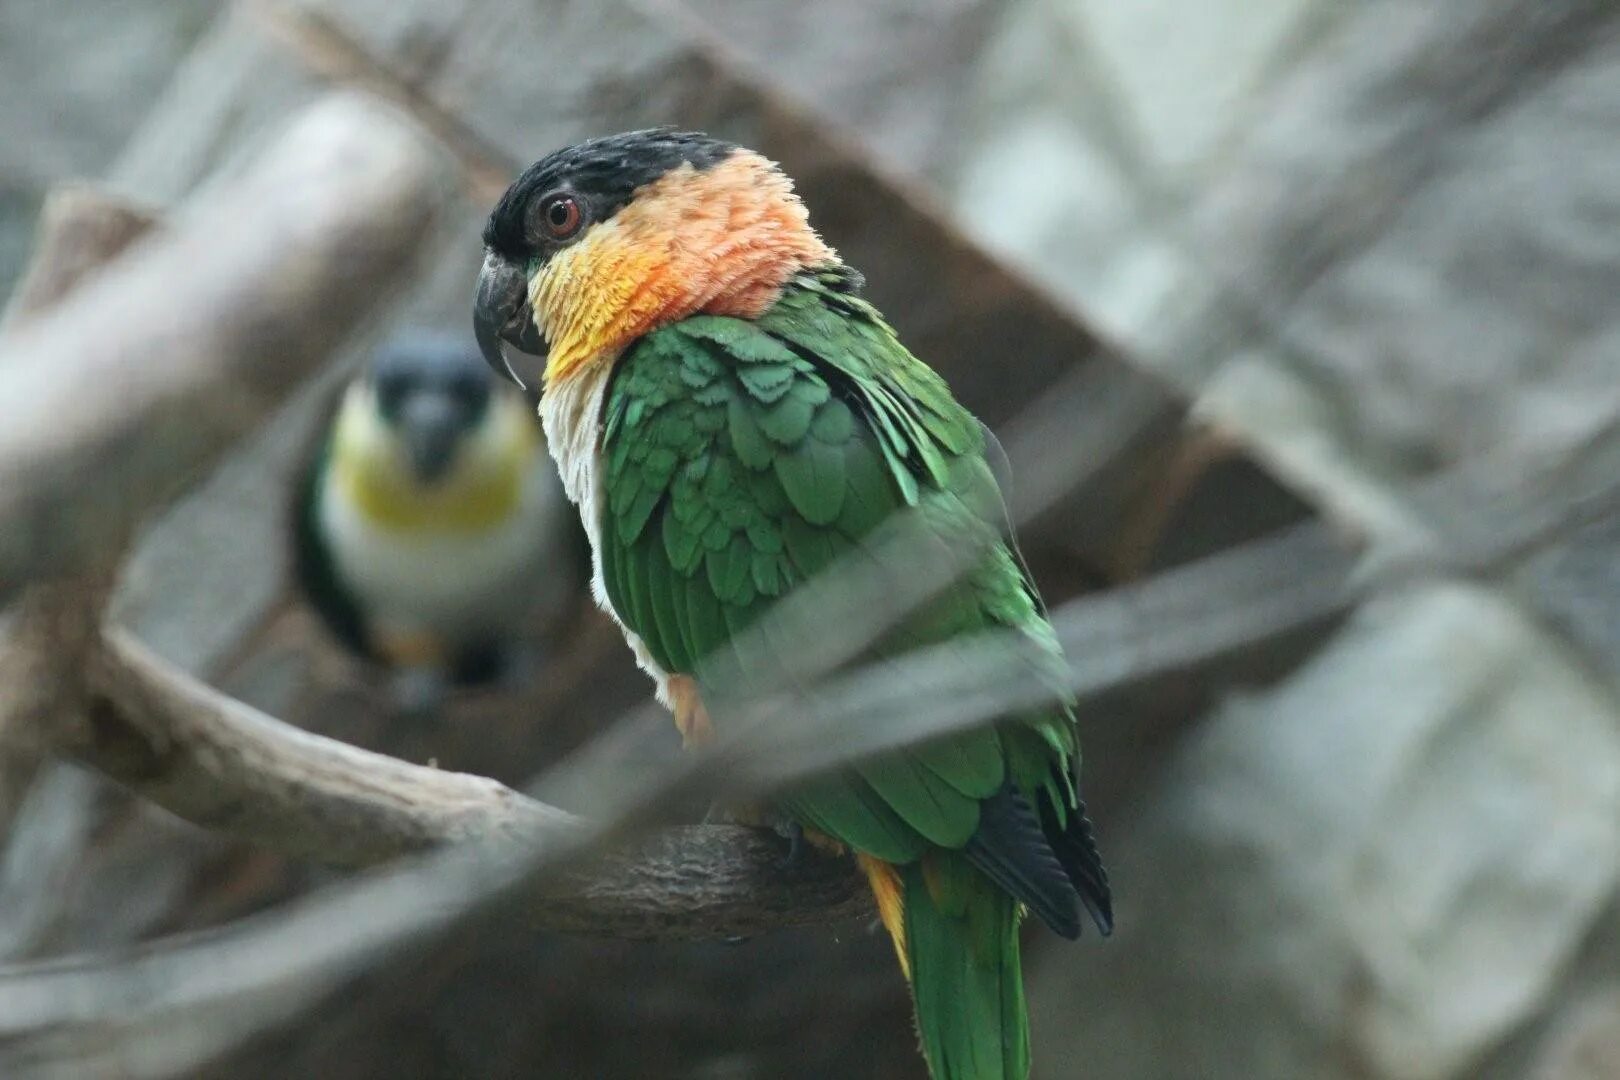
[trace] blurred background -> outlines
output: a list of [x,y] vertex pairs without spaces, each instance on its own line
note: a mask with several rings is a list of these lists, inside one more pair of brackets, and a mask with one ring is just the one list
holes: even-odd
[[[522,785],[649,694],[616,633],[585,601],[568,512],[555,515],[558,558],[531,621],[536,658],[528,680],[454,692],[429,716],[401,707],[388,673],[343,651],[292,583],[294,495],[342,385],[400,325],[465,332],[484,216],[513,169],[578,138],[662,122],[706,129],[777,158],[904,340],[1005,436],[1035,414],[1100,447],[1088,468],[1039,493],[1022,542],[1048,600],[1061,613],[1162,579],[1178,603],[1140,611],[1163,640],[1192,641],[1182,661],[1099,682],[1082,708],[1085,783],[1115,887],[1118,933],[1070,947],[1031,926],[1025,948],[1040,1078],[1592,1078],[1620,1076],[1620,328],[1620,15],[1612,0],[1138,0],[827,0],[814,4],[670,0],[341,0],[245,3],[0,0],[0,297],[24,277],[46,192],[77,178],[182,223],[330,94],[380,97],[450,161],[412,264],[366,301],[369,316],[196,485],[143,529],[113,601],[113,617],[167,659],[275,716],[374,750]],[[903,988],[882,934],[863,921],[709,945],[587,940],[486,923],[384,963],[312,1007],[204,1063],[122,1051],[111,1034],[82,1033],[102,1056],[39,1075],[262,1077],[922,1077]],[[0,956],[10,963],[93,952],[232,921],[287,902],[337,874],[188,824],[76,765],[47,763],[9,794],[0,877]],[[673,730],[644,740],[624,779],[678,752]],[[1019,476],[1058,448],[1009,438]]]

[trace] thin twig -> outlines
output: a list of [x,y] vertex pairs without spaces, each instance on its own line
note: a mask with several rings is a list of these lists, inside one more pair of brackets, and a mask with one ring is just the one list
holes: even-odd
[[334,18],[305,4],[274,0],[255,0],[244,9],[266,33],[312,71],[333,83],[367,91],[400,105],[449,149],[465,171],[468,197],[477,205],[494,205],[516,175],[521,164],[421,88],[372,55]]

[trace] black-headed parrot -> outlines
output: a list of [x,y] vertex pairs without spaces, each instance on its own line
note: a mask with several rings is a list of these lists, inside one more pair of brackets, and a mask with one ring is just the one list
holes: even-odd
[[924,1055],[937,1080],[1025,1078],[1030,1057],[1017,928],[1026,909],[1066,938],[1080,935],[1082,907],[1105,935],[1113,927],[1110,890],[1079,792],[1079,744],[1059,646],[1004,526],[985,430],[861,295],[862,280],[816,233],[788,177],[759,153],[701,134],[652,129],[591,140],[541,158],[511,185],[489,217],[473,323],[490,365],[511,372],[502,343],[545,356],[540,414],[568,496],[578,505],[593,551],[594,587],[689,741],[709,728],[704,684],[721,662],[768,683],[773,665],[787,670],[792,641],[734,654],[759,616],[836,560],[870,542],[877,527],[905,507],[944,537],[984,531],[990,542],[973,567],[876,645],[878,655],[998,630],[1015,632],[1048,661],[1033,676],[1050,681],[1051,705],[1007,715],[993,725],[851,765],[777,797],[777,810],[811,834],[851,850],[869,880],[911,988]]

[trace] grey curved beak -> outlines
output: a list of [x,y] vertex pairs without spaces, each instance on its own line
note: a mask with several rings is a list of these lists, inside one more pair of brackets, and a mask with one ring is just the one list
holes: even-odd
[[401,438],[415,476],[420,483],[430,486],[442,479],[450,470],[463,434],[462,418],[453,401],[437,393],[423,392],[412,396],[403,406],[399,420]]
[[505,353],[504,344],[510,344],[522,351],[537,356],[544,356],[547,346],[535,326],[527,294],[527,283],[521,269],[492,251],[487,253],[477,282],[473,319],[476,340],[486,361],[496,373],[509,379],[521,388],[524,384]]

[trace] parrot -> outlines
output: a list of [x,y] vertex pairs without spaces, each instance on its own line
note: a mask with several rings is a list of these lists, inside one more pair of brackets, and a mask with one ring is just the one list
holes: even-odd
[[[396,694],[407,708],[430,709],[449,687],[487,685],[518,674],[526,659],[516,647],[529,620],[583,584],[582,553],[569,549],[573,512],[565,501],[529,399],[492,375],[473,339],[416,329],[384,342],[344,390],[317,452],[299,478],[293,513],[294,578],[332,635],[350,650],[397,673]],[[559,579],[569,579],[566,589],[545,587]]]
[[1027,1077],[1031,1064],[1018,928],[1027,911],[1070,940],[1081,936],[1082,909],[1104,937],[1113,931],[1112,895],[1080,790],[1077,724],[1059,644],[1009,532],[987,431],[863,296],[864,278],[819,237],[788,175],[759,152],[701,133],[658,128],[594,138],[549,154],[520,173],[488,216],[473,308],[474,333],[491,368],[519,381],[506,347],[542,358],[539,414],[566,494],[577,506],[591,547],[593,596],[617,623],[688,746],[714,736],[709,704],[718,671],[744,670],[768,683],[773,669],[788,671],[792,641],[744,646],[750,626],[840,557],[863,550],[884,520],[905,509],[941,539],[979,533],[986,542],[974,565],[866,651],[879,658],[999,630],[1018,635],[1043,662],[1031,666],[1051,704],[1017,711],[986,726],[847,765],[772,796],[772,810],[813,843],[851,853],[867,880],[909,986],[922,1054],[935,1080],[1006,1080]]

